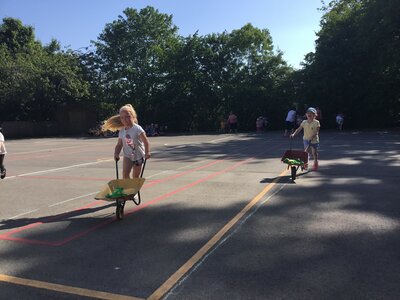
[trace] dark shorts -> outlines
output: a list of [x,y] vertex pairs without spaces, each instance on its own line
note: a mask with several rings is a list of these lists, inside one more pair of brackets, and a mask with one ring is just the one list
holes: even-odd
[[236,130],[237,128],[237,123],[229,123],[229,128],[233,130]]
[[131,160],[134,166],[141,166],[144,162],[144,158],[142,158],[138,160]]
[[295,124],[295,122],[293,122],[285,121],[285,128],[288,129],[293,129]]

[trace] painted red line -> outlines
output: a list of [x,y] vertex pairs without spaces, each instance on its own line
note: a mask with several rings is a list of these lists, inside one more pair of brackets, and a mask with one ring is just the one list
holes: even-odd
[[144,185],[143,188],[147,188],[159,183],[161,183],[177,178],[192,172],[200,170],[216,164],[221,162],[224,160],[217,160],[206,165],[202,166],[186,171],[182,172],[166,178],[158,180],[154,180],[153,182]]
[[[58,180],[68,180],[91,181],[109,181],[115,178],[98,178],[84,177],[62,176],[53,176],[31,175],[25,175],[23,176],[17,176],[23,179],[35,179]],[[158,180],[145,180],[150,183],[144,185],[143,188],[152,186],[156,184],[171,180],[189,173],[192,172],[203,169],[223,161],[224,160],[218,160],[213,162],[206,165],[195,168],[166,178]]]
[[140,205],[140,207],[135,208],[125,213],[125,215],[129,215],[130,214],[162,200],[173,195],[185,190],[198,184],[205,181],[210,179],[223,173],[225,173],[255,158],[250,158],[243,161],[239,162],[232,166],[220,171],[214,173],[200,179],[180,188],[173,191],[167,193],[147,202],[144,204]]
[[117,220],[116,217],[114,217],[112,218],[107,220],[89,228],[76,234],[66,238],[65,239],[54,243],[55,244],[50,246],[60,246],[64,245],[69,242],[76,239],[86,235],[89,233],[116,221]]
[[[77,234],[60,242],[51,242],[18,238],[11,237],[11,235],[18,233],[22,231],[37,227],[38,226],[55,220],[60,219],[65,216],[90,207],[94,206],[99,203],[104,203],[97,200],[77,209],[54,216],[46,218],[43,221],[32,223],[14,230],[12,230],[2,235],[0,235],[0,239],[17,241],[27,243],[38,244],[42,244],[52,246],[57,246],[62,245],[69,241],[77,238],[86,234],[111,222],[115,221],[115,219],[107,220],[107,222],[104,222],[92,227]],[[161,183],[184,175],[198,170],[203,169],[215,164],[222,162],[224,160],[217,160],[203,166],[197,167],[160,180],[155,181],[155,183],[152,182],[142,187],[143,188],[149,187],[157,183]]]
[[80,208],[76,209],[75,210],[63,213],[53,216],[48,217],[43,219],[43,221],[32,223],[10,231],[2,235],[0,235],[0,239],[5,239],[5,238],[17,233],[30,229],[34,228],[40,225],[51,222],[55,220],[60,219],[65,216],[94,206],[97,204],[102,203],[102,201],[94,201]]
[[[125,216],[132,214],[160,201],[171,196],[187,189],[221,174],[229,171],[255,158],[249,158],[221,171],[216,172],[200,179],[180,188],[173,191],[167,193],[145,203],[125,213]],[[85,235],[117,220],[115,216],[113,218],[101,223],[86,230],[56,243],[57,246],[60,246]]]
[[0,239],[5,240],[13,241],[18,242],[29,244],[39,245],[52,246],[57,246],[57,244],[52,242],[36,240],[20,238],[11,237],[7,236],[0,236]]
[[113,179],[114,178],[97,178],[83,177],[55,176],[44,176],[36,175],[38,176],[30,175],[26,175],[22,176],[18,176],[19,178],[26,179],[38,179],[57,180],[70,180],[89,181],[109,181]]

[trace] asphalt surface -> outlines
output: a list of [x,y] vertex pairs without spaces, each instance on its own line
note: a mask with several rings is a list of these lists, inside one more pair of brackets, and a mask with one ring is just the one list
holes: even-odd
[[[318,171],[298,172],[298,178],[293,182],[280,159],[290,142],[279,132],[151,137],[152,157],[147,163],[144,173],[146,181],[140,192],[142,203],[137,207],[132,201],[126,202],[124,220],[115,220],[115,202],[98,201],[93,198],[110,180],[115,179],[115,164],[112,158],[116,138],[45,138],[6,141],[8,153],[5,159],[7,178],[0,181],[0,299],[318,299],[400,299],[400,203],[399,199],[400,135],[399,131],[327,132],[321,130],[320,166]],[[300,150],[302,143],[300,136],[293,141],[293,147]]]

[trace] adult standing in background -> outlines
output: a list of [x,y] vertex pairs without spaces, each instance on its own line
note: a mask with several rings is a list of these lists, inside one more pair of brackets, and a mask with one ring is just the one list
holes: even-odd
[[229,131],[230,133],[235,132],[236,134],[237,130],[237,125],[238,119],[236,115],[231,111],[228,117],[227,122],[229,127]]
[[336,117],[336,122],[338,126],[338,130],[341,131],[342,131],[343,127],[344,119],[344,114],[342,113],[338,113]]
[[289,129],[290,131],[289,135],[293,133],[295,125],[296,117],[296,113],[297,115],[295,108],[292,108],[292,109],[288,111],[285,121],[285,130],[284,134],[285,138],[288,134]]

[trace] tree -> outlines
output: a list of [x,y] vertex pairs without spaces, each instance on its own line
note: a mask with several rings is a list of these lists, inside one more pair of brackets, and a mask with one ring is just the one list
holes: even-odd
[[69,54],[59,51],[59,43],[54,40],[47,46],[42,46],[40,42],[35,40],[33,30],[30,26],[23,26],[20,20],[5,18],[0,26],[0,107],[0,119],[4,121],[13,120],[32,120],[36,121],[51,120],[54,116],[55,111],[62,105],[84,102],[88,96],[88,83],[83,80],[81,66],[78,60]]
[[400,46],[400,2],[393,0],[384,1],[372,0],[336,0],[330,2],[322,8],[325,13],[321,21],[321,29],[318,34],[315,53],[309,55],[303,70],[299,71],[301,79],[306,87],[303,91],[303,98],[310,99],[324,108],[325,116],[329,116],[327,125],[333,126],[335,114],[340,111],[346,113],[346,126],[377,127],[389,127],[400,123],[400,87],[398,83],[400,78],[400,54],[398,50]]
[[172,16],[160,13],[152,7],[147,7],[138,11],[132,8],[124,9],[124,16],[119,16],[118,19],[106,25],[103,31],[95,42],[99,70],[102,75],[101,84],[108,98],[107,102],[114,104],[114,110],[126,103],[133,103],[140,113],[140,116],[150,116],[147,112],[152,110],[153,105],[151,100],[163,87],[162,83],[164,74],[160,69],[160,65],[169,45],[175,43],[177,28],[172,22]]

